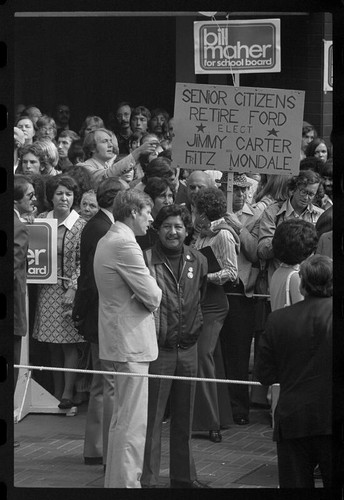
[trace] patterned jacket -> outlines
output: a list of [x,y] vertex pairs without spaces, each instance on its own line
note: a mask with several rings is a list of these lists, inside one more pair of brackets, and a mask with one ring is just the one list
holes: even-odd
[[[69,279],[65,280],[62,280],[62,285],[65,290],[71,288],[76,291],[77,287],[77,280],[80,274],[80,244],[81,234],[86,222],[85,220],[79,217],[74,223],[71,229],[66,229],[66,231],[63,240],[62,265],[61,276]],[[44,212],[38,215],[38,218],[47,218],[50,212]]]

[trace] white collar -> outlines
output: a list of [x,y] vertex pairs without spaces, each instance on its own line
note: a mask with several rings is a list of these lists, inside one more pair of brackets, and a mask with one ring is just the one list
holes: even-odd
[[113,225],[115,222],[114,217],[112,212],[107,209],[100,207],[100,209],[105,215],[109,217],[109,218]]
[[14,210],[14,211],[17,215],[19,220],[23,222],[27,222],[26,220],[22,218],[19,212],[15,207]]
[[[70,231],[76,221],[80,217],[78,213],[73,209],[65,220],[58,224],[58,227],[64,225]],[[49,211],[47,215],[47,218],[54,218],[53,211]]]

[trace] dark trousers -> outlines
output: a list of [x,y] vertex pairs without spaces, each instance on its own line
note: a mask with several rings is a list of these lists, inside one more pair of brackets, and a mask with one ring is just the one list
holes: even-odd
[[[208,284],[207,292],[205,302],[203,308],[203,325],[197,342],[198,356],[198,369],[197,376],[201,378],[215,379],[217,374],[216,358],[222,361],[221,345],[217,345],[220,332],[228,311],[228,302],[222,287]],[[217,384],[210,382],[202,382],[198,381],[196,387],[195,401],[194,410],[193,431],[202,431],[219,430],[221,425],[220,416]],[[231,411],[226,412],[231,416]]]
[[315,436],[294,439],[288,439],[277,442],[278,467],[280,488],[314,488],[314,479],[313,475],[315,467],[318,463],[321,473],[324,487],[329,488],[332,483],[332,437],[327,435]]
[[[113,408],[114,390],[113,375],[108,375],[94,374],[92,378],[88,407],[85,432],[84,449],[83,453],[85,458],[98,458],[103,457],[103,463],[106,464],[108,437]],[[95,343],[91,343],[92,369],[98,371],[114,371],[113,362],[99,359],[99,346]]]
[[[161,454],[161,441],[162,423],[168,398],[170,395],[170,478],[176,481],[191,482],[197,479],[191,446],[191,429],[195,389],[195,382],[173,380],[169,379],[149,378],[148,415],[148,420],[143,469],[141,484],[147,486],[157,485],[159,481]],[[149,373],[156,374],[195,377],[197,373],[197,346],[195,345],[187,349],[168,349],[160,348],[157,360],[150,363]]]
[[[229,296],[229,312],[225,320],[221,333],[221,338],[222,350],[227,378],[233,380],[248,380],[248,376],[250,355],[255,323],[255,312],[253,299],[242,296]],[[233,416],[249,418],[249,385],[229,384],[230,397],[232,408]]]

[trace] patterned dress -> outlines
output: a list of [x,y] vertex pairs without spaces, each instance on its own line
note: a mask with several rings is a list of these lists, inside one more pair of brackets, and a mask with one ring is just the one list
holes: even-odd
[[[66,307],[63,303],[64,296],[68,288],[76,290],[77,284],[77,279],[80,273],[80,237],[86,221],[79,217],[76,219],[76,213],[72,210],[71,215],[75,219],[70,229],[61,224],[58,228],[58,241],[57,245],[58,261],[58,275],[68,279],[58,279],[56,284],[37,285],[39,288],[33,333],[33,337],[41,342],[56,343],[60,344],[65,343],[74,343],[85,342],[82,336],[79,335],[70,316],[63,317],[63,313],[66,311]],[[39,215],[40,218],[44,218],[51,217],[51,212],[46,212]]]

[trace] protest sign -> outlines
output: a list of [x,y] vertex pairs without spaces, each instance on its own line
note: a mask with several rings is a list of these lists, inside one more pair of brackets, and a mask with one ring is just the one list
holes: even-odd
[[203,73],[210,74],[246,73],[281,72],[280,55],[280,19],[262,19],[256,20],[214,21],[194,22],[194,42],[195,74]]
[[244,173],[257,173],[291,175],[297,175],[299,171],[300,154],[304,101],[304,91],[276,89],[206,85],[189,83],[176,83],[174,118],[174,136],[172,148],[173,163],[177,167],[189,169],[217,170]]
[[27,283],[40,283],[45,284],[57,283],[57,219],[35,219],[32,224],[26,224],[29,231],[29,248],[27,257],[28,259]]

